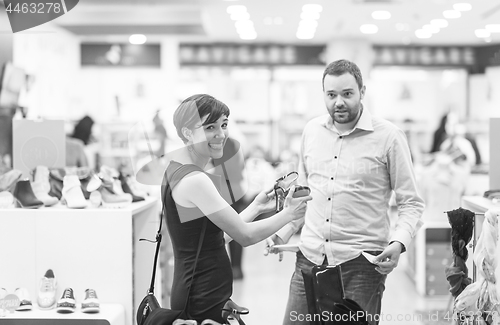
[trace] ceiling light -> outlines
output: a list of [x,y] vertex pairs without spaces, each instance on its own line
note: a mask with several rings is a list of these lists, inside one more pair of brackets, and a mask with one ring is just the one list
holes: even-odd
[[305,32],[297,31],[296,36],[299,39],[310,39],[314,38],[314,32]]
[[147,37],[145,35],[141,34],[134,34],[129,37],[129,41],[131,44],[135,44],[138,45],[143,44],[147,41]]
[[299,28],[305,28],[316,29],[317,25],[318,27],[318,22],[315,20],[301,20],[299,23]]
[[453,9],[457,11],[470,11],[472,8],[471,4],[467,3],[457,3],[453,5]]
[[490,37],[490,32],[488,30],[484,29],[476,29],[475,32],[476,37],[481,38],[486,38]]
[[446,18],[451,19],[459,18],[461,17],[461,13],[459,11],[453,10],[447,10],[443,12],[443,16]]
[[386,20],[391,18],[391,13],[387,11],[381,10],[380,11],[376,11],[372,12],[372,18],[378,20]]
[[304,6],[303,4],[302,11],[305,12],[318,12],[318,13],[322,11],[322,6],[318,4],[305,4]]
[[233,20],[246,20],[250,19],[250,14],[247,12],[234,12],[233,14],[232,12],[230,18]]
[[433,34],[438,33],[440,31],[439,27],[429,24],[427,24],[423,26],[422,29],[427,31]]
[[489,24],[485,26],[485,29],[491,33],[500,33],[500,24]]
[[318,12],[307,11],[303,11],[300,16],[301,19],[304,20],[316,20],[320,18],[320,13]]
[[240,38],[246,40],[252,40],[257,38],[257,34],[254,32],[255,33],[251,33],[239,34]]
[[242,5],[232,5],[227,7],[227,12],[228,14],[232,14],[242,12],[247,12],[247,10],[246,6]]
[[238,20],[240,21],[236,21],[235,24],[236,29],[254,28],[254,25],[252,21],[250,20]]
[[415,33],[416,37],[422,39],[429,38],[433,35],[431,33],[423,29],[419,29],[415,31]]
[[440,28],[444,28],[448,26],[448,21],[444,19],[434,19],[429,23],[432,25]]
[[365,34],[374,34],[378,32],[378,28],[376,25],[372,24],[365,24],[360,26],[360,31]]

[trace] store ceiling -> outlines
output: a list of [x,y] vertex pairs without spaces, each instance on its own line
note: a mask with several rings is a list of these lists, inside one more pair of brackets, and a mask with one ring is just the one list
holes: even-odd
[[[223,0],[81,0],[76,8],[53,22],[88,40],[104,40],[112,38],[124,38],[133,33],[143,33],[152,41],[166,35],[179,36],[183,40],[222,42],[295,43],[312,44],[325,43],[336,38],[366,38],[376,44],[430,44],[441,45],[486,44],[485,40],[475,36],[475,29],[484,29],[487,24],[500,23],[500,2],[496,0],[468,0],[472,5],[472,10],[463,12],[460,18],[448,20],[449,25],[438,33],[427,39],[416,38],[415,31],[435,18],[443,18],[443,11],[452,9],[454,4],[467,0],[235,0],[231,1]],[[298,40],[296,36],[302,6],[308,3],[316,3],[323,6],[314,38],[309,40]],[[245,5],[258,35],[255,40],[243,40],[239,38],[234,24],[226,10],[229,5]],[[360,25],[369,23],[376,24],[380,30],[375,34],[365,35],[360,32]],[[374,20],[371,15],[374,10],[387,10],[392,14],[389,20]],[[487,42],[500,43],[500,33],[492,33]]]

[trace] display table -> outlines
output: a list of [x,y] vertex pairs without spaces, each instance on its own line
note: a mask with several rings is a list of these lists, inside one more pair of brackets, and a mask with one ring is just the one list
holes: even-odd
[[37,309],[35,305],[31,311],[17,311],[13,313],[9,313],[4,317],[0,317],[0,323],[3,325],[121,325],[126,323],[125,316],[125,311],[123,306],[119,304],[101,304],[100,311],[99,313],[91,314],[82,313],[79,307],[75,313],[65,314],[57,313],[55,309],[46,311]]
[[[27,288],[35,304],[40,281],[48,269],[53,269],[58,284],[57,299],[61,296],[64,288],[72,287],[79,309],[87,288],[95,289],[101,303],[118,304],[125,308],[125,325],[134,325],[135,310],[149,288],[155,249],[155,245],[147,242],[138,242],[139,238],[155,239],[159,218],[159,204],[157,198],[149,198],[145,201],[133,203],[128,207],[121,209],[88,208],[84,209],[69,209],[59,204],[55,207],[35,209],[8,209],[0,210],[0,287],[4,287],[12,294],[17,287]],[[155,287],[157,296],[161,298],[161,273],[158,267]],[[86,314],[78,313],[80,317]]]

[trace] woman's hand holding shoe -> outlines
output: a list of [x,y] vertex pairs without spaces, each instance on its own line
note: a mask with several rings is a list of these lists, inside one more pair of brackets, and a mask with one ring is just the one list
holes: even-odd
[[293,185],[290,189],[288,194],[285,200],[284,205],[283,211],[288,214],[292,218],[289,220],[296,220],[304,217],[306,210],[307,206],[307,202],[313,198],[309,195],[295,198],[293,196],[295,192],[296,185]]
[[255,197],[254,202],[255,203],[260,214],[266,213],[274,211],[275,207],[275,195],[273,187],[268,188],[262,191]]

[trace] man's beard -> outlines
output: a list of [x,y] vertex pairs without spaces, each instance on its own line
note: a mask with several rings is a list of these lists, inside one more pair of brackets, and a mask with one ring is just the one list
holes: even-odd
[[[358,108],[355,112],[353,109],[349,109],[346,107],[336,108],[334,107],[330,114],[334,122],[342,124],[351,123],[349,122],[355,121],[358,116],[359,113],[362,109],[360,102],[359,104],[358,102],[357,107]],[[339,110],[343,112],[340,117],[337,113],[335,112]]]

